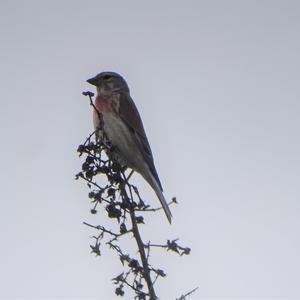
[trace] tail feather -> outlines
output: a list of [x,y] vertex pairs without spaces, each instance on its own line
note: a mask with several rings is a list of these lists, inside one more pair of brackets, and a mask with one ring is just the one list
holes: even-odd
[[172,214],[165,198],[162,192],[162,190],[160,186],[153,176],[152,173],[148,181],[147,179],[146,179],[151,186],[155,192],[158,198],[159,199],[166,216],[170,224],[171,224],[172,218]]
[[161,190],[155,190],[156,193],[159,199],[164,211],[169,222],[171,225],[172,218],[172,214],[169,207]]

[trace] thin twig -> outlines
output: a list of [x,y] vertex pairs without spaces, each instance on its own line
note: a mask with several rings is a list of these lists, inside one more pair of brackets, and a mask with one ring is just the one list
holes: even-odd
[[195,288],[189,292],[181,296],[179,296],[181,297],[175,300],[185,300],[187,296],[191,295],[193,293],[197,290],[198,290],[199,287],[197,287]]

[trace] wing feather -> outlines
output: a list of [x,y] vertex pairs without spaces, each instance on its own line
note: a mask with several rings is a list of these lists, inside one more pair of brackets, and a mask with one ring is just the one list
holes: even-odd
[[134,102],[128,93],[121,93],[119,100],[119,114],[122,119],[127,125],[135,136],[138,145],[150,169],[153,176],[154,176],[162,192],[162,187],[155,167],[152,152],[147,138],[141,118]]

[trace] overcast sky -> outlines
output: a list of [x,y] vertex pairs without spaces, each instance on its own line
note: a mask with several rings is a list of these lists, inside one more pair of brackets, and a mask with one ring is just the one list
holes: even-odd
[[[159,242],[172,238],[180,238],[181,243],[192,248],[191,256],[180,258],[173,254],[153,254],[153,261],[169,275],[157,284],[157,294],[163,299],[173,299],[197,286],[198,290],[190,299],[300,298],[300,200],[299,119],[300,101],[300,1],[295,1],[86,1],[0,1],[0,75],[1,89],[0,132],[1,136],[0,269],[0,299],[112,299],[116,298],[110,279],[121,272],[120,262],[106,250],[98,259],[90,254],[89,244],[94,231],[82,225],[83,220],[97,225],[102,222],[102,215],[90,216],[87,186],[73,179],[83,162],[76,155],[76,148],[92,131],[91,108],[81,92],[93,88],[84,81],[101,71],[110,70],[122,74],[129,84],[132,96],[141,114],[154,155],[156,165],[167,199],[176,196],[180,204],[171,208],[175,222],[169,226],[162,212],[147,217],[148,224],[143,231],[144,239]],[[136,175],[135,180],[148,203],[158,206],[156,196],[142,179]]]

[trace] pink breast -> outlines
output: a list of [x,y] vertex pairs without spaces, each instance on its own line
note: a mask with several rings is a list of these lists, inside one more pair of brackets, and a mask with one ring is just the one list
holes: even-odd
[[95,129],[98,126],[99,122],[99,117],[98,112],[105,114],[109,113],[111,112],[110,99],[108,98],[104,98],[97,96],[97,97],[95,101],[95,106],[97,110],[97,112],[94,108],[93,115],[93,121]]

